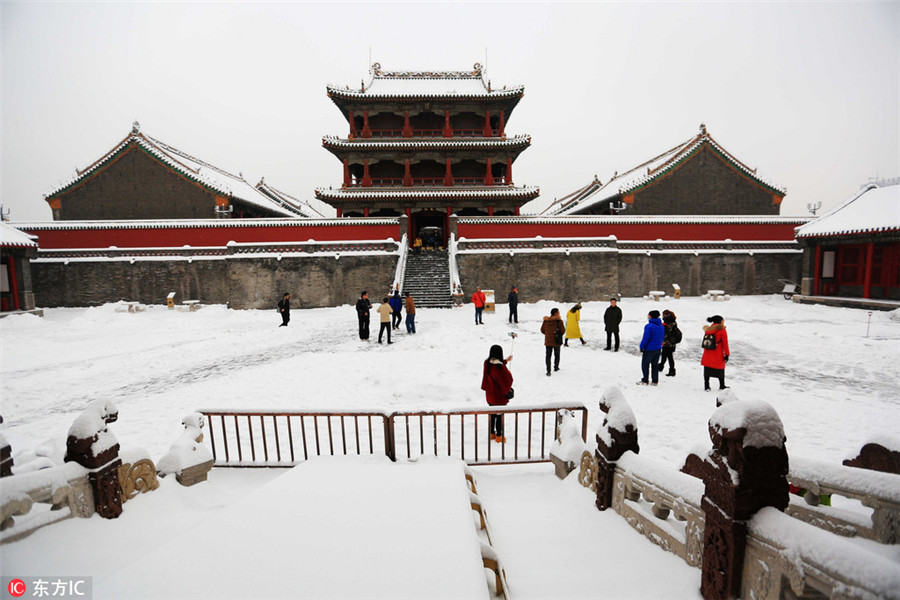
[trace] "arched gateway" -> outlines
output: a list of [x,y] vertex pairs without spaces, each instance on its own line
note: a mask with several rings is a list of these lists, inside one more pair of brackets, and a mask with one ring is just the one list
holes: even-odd
[[506,136],[505,125],[524,92],[524,86],[493,88],[479,63],[470,71],[387,72],[376,62],[371,67],[369,81],[358,88],[327,86],[328,95],[346,117],[349,127],[347,137],[325,136],[323,146],[343,162],[343,181],[340,188],[317,188],[315,197],[335,207],[339,217],[409,216],[409,243],[420,237],[427,246],[430,239],[440,246],[447,245],[449,216],[517,215],[521,206],[539,196],[539,187],[516,187],[513,183],[513,162],[532,142],[529,135]]

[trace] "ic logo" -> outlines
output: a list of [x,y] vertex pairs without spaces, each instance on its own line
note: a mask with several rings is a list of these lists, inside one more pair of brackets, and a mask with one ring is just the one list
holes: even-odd
[[10,595],[17,598],[23,596],[26,592],[26,586],[25,582],[20,579],[12,579],[8,585],[8,591]]

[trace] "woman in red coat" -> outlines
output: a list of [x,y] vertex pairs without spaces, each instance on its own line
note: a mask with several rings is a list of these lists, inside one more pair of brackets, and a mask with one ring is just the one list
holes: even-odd
[[[512,355],[504,359],[501,345],[493,345],[490,349],[488,358],[484,362],[482,383],[481,388],[485,391],[487,403],[492,406],[500,406],[508,404],[508,394],[512,388],[513,377],[506,365],[512,359]],[[491,441],[505,442],[502,414],[492,413],[490,417],[490,437]]]
[[704,366],[704,388],[706,392],[710,390],[709,381],[711,376],[719,379],[719,389],[726,389],[725,380],[725,367],[730,355],[728,339],[723,317],[718,315],[714,315],[706,320],[711,324],[703,327],[705,335],[712,335],[715,342],[715,347],[711,349],[705,347],[700,364]]

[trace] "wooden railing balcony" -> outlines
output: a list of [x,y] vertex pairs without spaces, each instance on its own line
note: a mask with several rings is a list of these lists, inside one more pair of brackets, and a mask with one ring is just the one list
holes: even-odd
[[[370,129],[371,138],[439,138],[445,137],[443,128],[433,129],[413,128],[407,132],[411,132],[411,136],[404,136],[404,128],[393,129]],[[490,129],[490,136],[485,136],[485,131],[482,127],[478,129],[450,129],[451,135],[446,137],[501,137],[500,129]],[[360,129],[356,134],[355,138],[364,138]]]
[[[409,180],[410,184],[405,186],[403,177],[395,177],[393,178],[371,178],[371,185],[365,187],[361,180],[352,181],[349,187],[354,188],[367,187],[445,187],[445,177],[413,177]],[[457,177],[453,176],[453,186],[485,186],[484,177]],[[505,177],[499,176],[495,176],[493,182],[493,186],[500,186],[507,185]]]

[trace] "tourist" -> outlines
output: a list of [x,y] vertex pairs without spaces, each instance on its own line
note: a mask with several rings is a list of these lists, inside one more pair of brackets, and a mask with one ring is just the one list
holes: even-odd
[[277,304],[280,315],[281,313],[282,323],[278,327],[284,326],[288,326],[290,319],[290,300],[291,296],[289,292],[284,292],[283,297]]
[[472,296],[471,300],[475,308],[475,325],[483,324],[482,315],[486,300],[486,295],[482,292],[480,287],[478,287]]
[[662,371],[668,360],[669,365],[669,369],[665,376],[675,377],[676,373],[674,357],[674,352],[678,343],[682,340],[682,333],[678,327],[676,320],[676,316],[671,310],[663,310],[662,318],[665,328],[665,334],[659,367],[659,371]]
[[510,291],[508,296],[509,314],[509,323],[518,323],[518,319],[517,308],[519,301],[517,290],[517,286],[513,286]]
[[[512,389],[513,377],[506,365],[513,359],[512,355],[504,359],[501,345],[493,345],[490,349],[488,358],[484,362],[481,389],[485,391],[487,404],[491,406],[498,406],[507,405],[512,395]],[[502,413],[490,413],[489,420],[490,440],[502,443],[506,441],[504,436],[503,417]]]
[[370,310],[372,305],[368,298],[367,291],[363,290],[356,304],[356,310],[358,314],[359,326],[359,336],[361,340],[369,340]]
[[566,328],[559,313],[559,308],[553,308],[549,316],[545,316],[540,330],[545,335],[545,353],[546,375],[551,377],[551,355],[554,355],[553,371],[559,371],[560,355],[560,350],[563,343],[563,335],[565,334]]
[[388,297],[384,297],[381,305],[376,310],[380,316],[380,327],[378,339],[378,343],[381,344],[383,335],[386,330],[387,334],[387,343],[391,345],[391,327],[392,307],[390,306]]
[[399,291],[395,290],[393,295],[390,299],[389,304],[392,310],[392,329],[399,329],[402,318],[401,310],[403,306],[403,301],[399,295]]
[[416,333],[415,320],[415,314],[416,312],[414,300],[408,291],[405,294],[405,300],[406,320],[405,322],[408,333],[414,334]]
[[580,311],[582,307],[581,303],[579,302],[568,311],[567,315],[565,340],[564,345],[568,348],[568,339],[579,339],[583,345],[586,343],[580,330]]
[[611,350],[611,343],[614,335],[615,340],[615,346],[614,351],[618,352],[620,344],[619,330],[619,326],[622,320],[622,311],[617,305],[617,298],[610,298],[610,305],[606,310],[604,314],[605,329],[607,336],[605,351]]
[[659,311],[653,310],[648,313],[648,322],[645,326],[643,336],[639,346],[642,353],[642,379],[637,382],[638,385],[658,385],[658,375],[661,350],[665,336],[665,328],[661,321]]
[[719,389],[726,389],[725,380],[725,367],[730,354],[726,329],[723,317],[719,315],[715,315],[706,319],[710,325],[704,326],[704,339],[702,345],[704,349],[700,364],[704,367],[704,391],[710,391],[709,381],[711,376],[719,379]]

